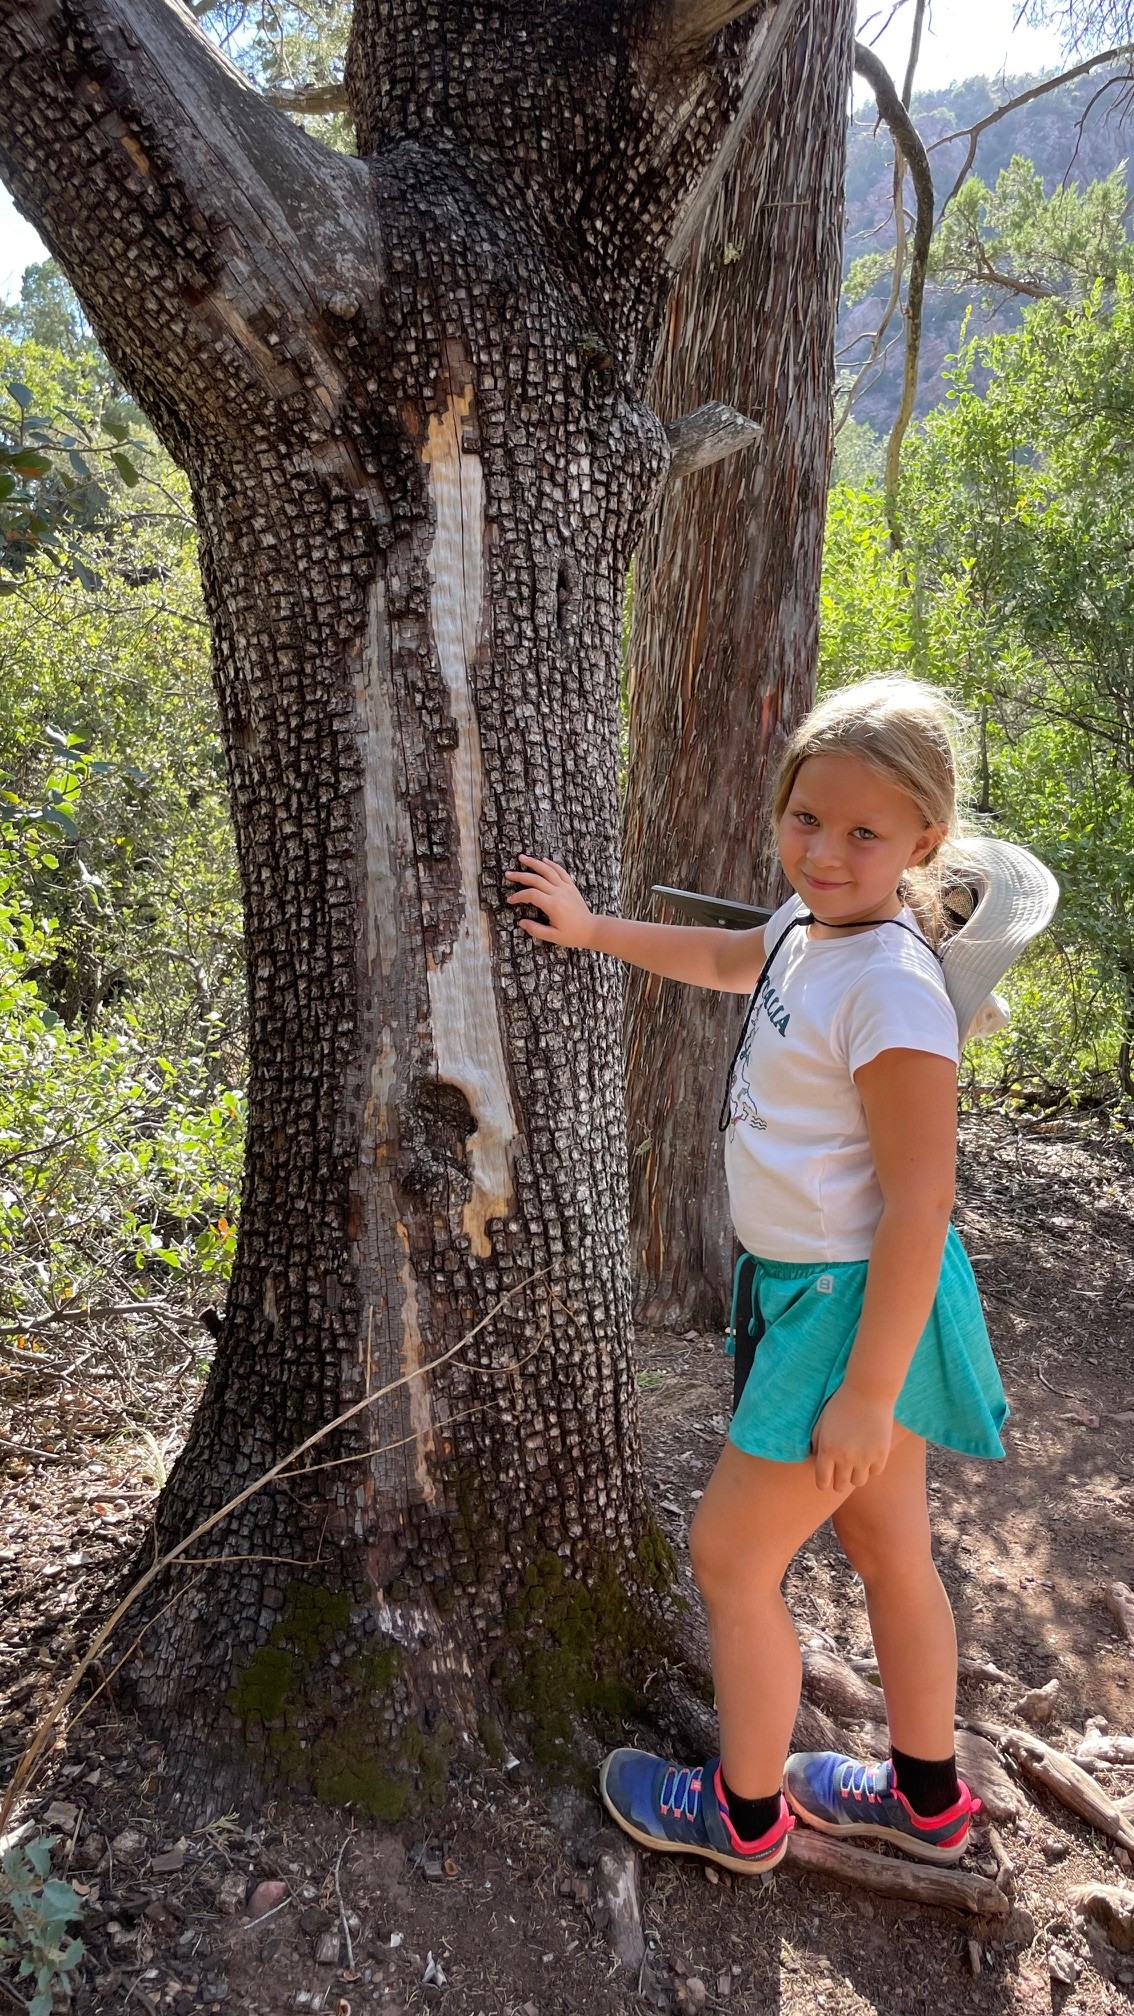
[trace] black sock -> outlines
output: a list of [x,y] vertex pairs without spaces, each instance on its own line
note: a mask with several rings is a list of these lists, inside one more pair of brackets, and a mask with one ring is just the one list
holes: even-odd
[[721,1773],[721,1784],[733,1828],[742,1841],[751,1843],[767,1832],[779,1818],[781,1807],[781,1796],[779,1791],[765,1798],[745,1799],[732,1792]]
[[927,1818],[935,1816],[955,1804],[960,1795],[955,1755],[942,1760],[925,1760],[909,1756],[892,1746],[891,1753],[898,1788],[918,1815]]

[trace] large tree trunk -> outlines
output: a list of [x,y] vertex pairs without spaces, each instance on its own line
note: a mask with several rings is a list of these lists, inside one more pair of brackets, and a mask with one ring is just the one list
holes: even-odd
[[[158,1513],[158,1540],[177,1541],[319,1427],[372,1391],[407,1382],[210,1534],[178,1602],[154,1620],[133,1668],[136,1699],[170,1728],[198,1804],[247,1788],[249,1748],[288,1779],[391,1813],[436,1780],[450,1747],[478,1727],[490,1653],[505,1696],[552,1742],[645,1654],[638,1595],[665,1572],[642,1488],[631,1363],[620,975],[613,962],[536,947],[503,906],[504,872],[521,850],[556,854],[599,906],[619,901],[618,656],[622,579],[670,457],[663,428],[640,396],[672,275],[730,129],[753,110],[800,0],[757,0],[744,21],[730,0],[578,6],[358,0],[347,77],[364,163],[331,156],[258,100],[167,0],[0,0],[0,156],[13,189],[73,281],[114,364],[191,475],[246,908],[250,1015],[249,1138],[238,1257],[211,1383]],[[519,1290],[442,1371],[421,1374],[508,1292]]]
[[[762,903],[779,896],[769,800],[779,749],[813,696],[824,517],[831,458],[831,408],[854,10],[851,0],[832,0],[802,16],[766,101],[766,117],[751,127],[717,195],[671,304],[667,339],[651,391],[662,415],[726,396],[764,427],[762,439],[748,453],[670,487],[637,561],[630,670],[630,746],[626,817],[626,900],[630,914],[651,915],[653,882]],[[632,1250],[638,1313],[646,1320],[708,1325],[724,1319],[734,1249],[717,1125],[724,1069],[744,1003],[634,973],[628,989],[627,1038]]]

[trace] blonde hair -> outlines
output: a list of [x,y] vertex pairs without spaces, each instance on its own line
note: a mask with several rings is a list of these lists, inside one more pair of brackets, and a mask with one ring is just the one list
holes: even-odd
[[773,805],[776,822],[783,816],[800,768],[809,757],[837,753],[856,755],[912,799],[926,826],[945,826],[946,837],[904,876],[898,891],[914,911],[931,942],[938,943],[946,931],[941,894],[949,861],[949,841],[963,832],[956,805],[963,773],[967,721],[945,695],[922,681],[895,675],[867,679],[831,693],[812,710],[789,739],[778,768]]

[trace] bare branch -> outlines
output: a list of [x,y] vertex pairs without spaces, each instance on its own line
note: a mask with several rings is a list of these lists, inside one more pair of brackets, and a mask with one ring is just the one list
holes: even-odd
[[669,474],[670,480],[679,479],[696,470],[707,467],[753,445],[764,432],[761,424],[744,416],[725,403],[712,401],[665,425],[672,452]]
[[[262,98],[173,0],[44,0],[34,8],[0,0],[0,167],[20,207],[40,231],[72,281],[115,368],[176,446],[183,429],[205,409],[217,427],[243,425],[243,397],[286,397],[312,378],[334,385],[336,374],[321,352],[324,312],[333,298],[374,296],[377,264],[368,178],[362,164],[326,149]],[[266,345],[255,325],[287,319],[298,348]],[[229,368],[217,375],[218,350]]]
[[929,144],[927,153],[966,137],[969,143],[964,163],[942,205],[942,215],[961,188],[973,166],[981,134],[1010,113],[1061,87],[1078,79],[1104,64],[1125,58],[1134,52],[1134,44],[1127,43],[1111,48],[1092,57],[1064,72],[1044,80],[996,108],[969,128],[959,129]]
[[901,448],[916,397],[925,280],[934,220],[933,184],[926,151],[889,74],[875,53],[861,44],[855,44],[855,69],[873,89],[880,116],[889,127],[896,148],[909,166],[916,197],[916,211],[905,307],[905,355],[902,391],[898,411],[887,446],[885,484],[887,513],[893,545],[901,545],[897,519],[897,493]]
[[903,105],[908,109],[910,105],[917,66],[920,54],[927,0],[915,0],[915,14],[905,75],[901,95]]
[[280,110],[304,115],[329,114],[349,114],[350,109],[345,87],[334,82],[291,86],[275,86],[264,88],[262,95],[267,103]]

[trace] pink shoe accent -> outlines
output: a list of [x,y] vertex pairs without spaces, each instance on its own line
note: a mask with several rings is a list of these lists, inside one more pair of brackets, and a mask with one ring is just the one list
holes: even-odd
[[960,1823],[956,1830],[938,1845],[951,1847],[963,1838],[970,1822],[983,1811],[981,1800],[973,1795],[964,1781],[959,1780],[959,1795],[957,1801],[937,1815],[925,1816],[917,1813],[895,1782],[894,1790],[912,1824],[920,1831],[932,1831],[954,1819]]
[[740,1855],[754,1855],[767,1852],[795,1828],[796,1820],[781,1792],[779,1817],[767,1831],[754,1842],[744,1841],[737,1833],[731,1821],[724,1791],[721,1767],[718,1762],[713,1783],[720,1815],[733,1848]]

